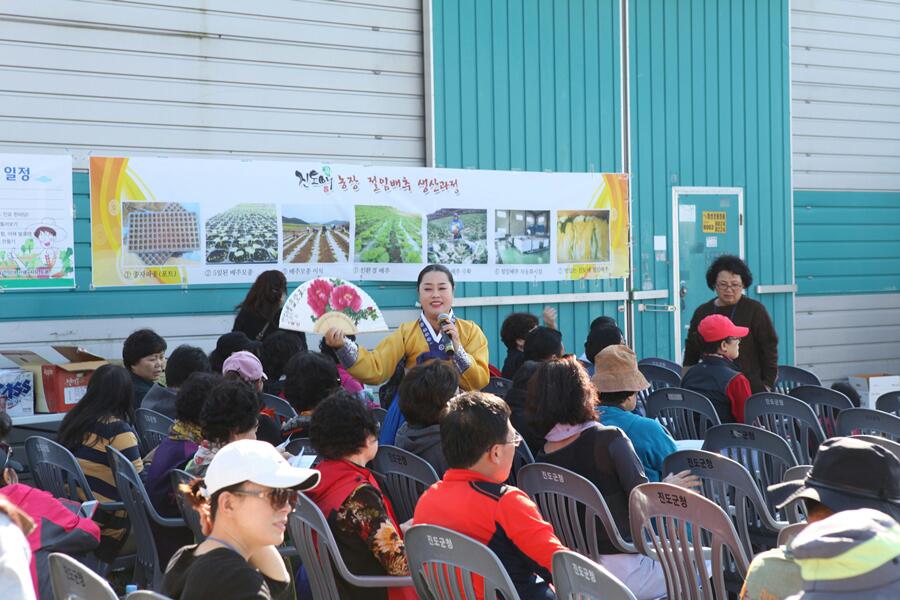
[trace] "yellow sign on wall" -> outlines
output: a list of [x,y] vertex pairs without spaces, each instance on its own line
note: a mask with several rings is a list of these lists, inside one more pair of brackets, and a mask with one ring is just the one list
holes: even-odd
[[725,234],[727,230],[726,217],[726,212],[722,211],[702,211],[702,232],[706,233]]

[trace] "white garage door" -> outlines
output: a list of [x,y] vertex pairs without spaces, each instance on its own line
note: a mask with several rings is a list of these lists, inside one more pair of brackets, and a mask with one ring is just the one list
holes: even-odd
[[76,158],[76,167],[85,167],[88,154],[227,155],[263,158],[304,157],[358,163],[424,164],[424,122],[421,0],[268,0],[259,3],[242,0],[40,0],[3,0],[0,11],[0,151],[53,149],[70,151]]

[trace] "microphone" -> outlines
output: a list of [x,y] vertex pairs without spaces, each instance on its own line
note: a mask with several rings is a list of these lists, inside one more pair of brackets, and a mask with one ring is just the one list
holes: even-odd
[[[445,339],[445,346],[444,350],[448,355],[452,356],[455,354],[455,350],[452,339],[444,333],[442,331],[442,337],[446,338]],[[441,327],[452,323],[450,315],[447,313],[440,313],[438,316],[438,320]]]

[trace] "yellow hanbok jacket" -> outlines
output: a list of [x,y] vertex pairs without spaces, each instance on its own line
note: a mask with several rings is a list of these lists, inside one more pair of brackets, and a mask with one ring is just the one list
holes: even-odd
[[[385,338],[371,352],[359,345],[357,361],[347,369],[352,376],[361,382],[371,385],[382,384],[392,376],[399,361],[405,357],[407,369],[414,367],[418,356],[429,351],[429,347],[417,320],[401,324],[398,329]],[[471,364],[460,376],[459,388],[468,391],[476,391],[485,387],[489,382],[489,356],[487,339],[478,325],[471,321],[456,318],[455,322],[463,348],[471,360]]]

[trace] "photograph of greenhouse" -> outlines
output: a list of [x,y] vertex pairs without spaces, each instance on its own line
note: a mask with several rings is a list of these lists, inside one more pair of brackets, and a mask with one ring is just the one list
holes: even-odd
[[428,262],[446,264],[488,264],[487,240],[487,211],[479,209],[466,209],[444,208],[427,215]]
[[513,210],[495,210],[495,241],[498,264],[548,264],[550,260],[550,211]]
[[282,205],[282,214],[281,218],[283,234],[282,251],[283,261],[287,263],[345,263],[349,261],[350,238],[350,219],[352,215],[352,208],[346,205]]
[[272,204],[240,203],[206,220],[206,261],[211,264],[258,263],[276,263],[278,259],[278,232],[276,206]]
[[124,263],[128,266],[148,266],[174,265],[185,266],[202,264],[202,255],[200,254],[199,205],[169,202],[122,202],[122,238],[124,251]]
[[422,215],[404,212],[392,207],[368,205],[355,205],[355,250],[356,262],[367,263],[423,263],[422,244]]
[[557,262],[562,263],[595,262],[605,262],[610,260],[610,210],[581,210],[573,211],[559,210],[557,216]]

